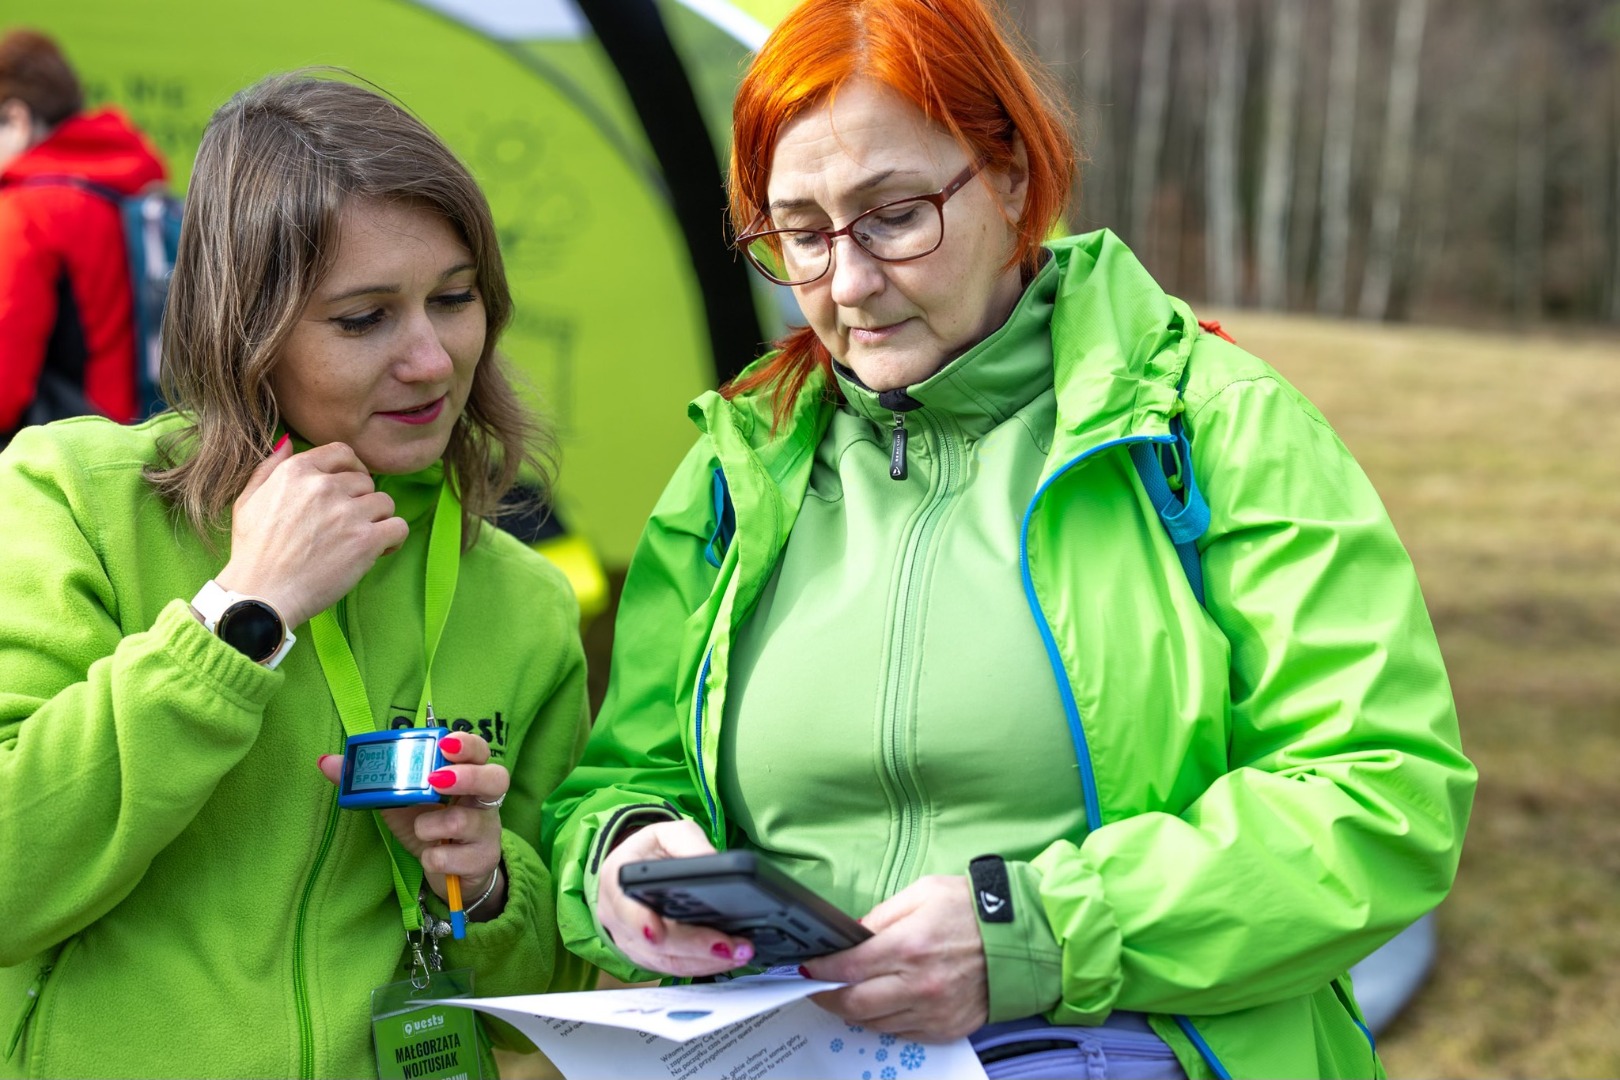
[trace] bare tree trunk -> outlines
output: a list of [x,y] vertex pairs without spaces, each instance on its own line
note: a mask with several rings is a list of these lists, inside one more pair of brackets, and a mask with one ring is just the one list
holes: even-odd
[[1545,233],[1546,142],[1546,41],[1540,26],[1527,17],[1521,39],[1517,127],[1515,235],[1513,265],[1513,308],[1520,316],[1534,318],[1541,314]]
[[1158,180],[1159,160],[1165,134],[1171,73],[1170,60],[1176,0],[1147,0],[1141,71],[1135,121],[1136,130],[1131,173],[1131,233],[1127,241],[1142,251],[1149,244],[1148,220]]
[[1089,206],[1089,219],[1103,225],[1119,227],[1117,200],[1121,171],[1119,166],[1122,156],[1115,145],[1112,121],[1114,103],[1112,63],[1112,0],[1086,0],[1082,12],[1082,92],[1089,108],[1093,167],[1088,173],[1087,188],[1083,195],[1083,209]]
[[1242,42],[1236,0],[1209,0],[1213,23],[1213,68],[1208,98],[1205,143],[1207,177],[1206,272],[1206,295],[1216,305],[1231,307],[1237,305],[1241,289],[1241,239],[1239,227],[1238,161],[1240,150],[1240,117],[1243,81]]
[[1267,123],[1259,210],[1257,215],[1256,248],[1259,305],[1263,308],[1280,309],[1287,307],[1288,275],[1286,233],[1294,151],[1295,108],[1305,0],[1275,0],[1272,50],[1267,92]]
[[1614,201],[1611,212],[1611,229],[1612,259],[1609,308],[1609,319],[1620,323],[1620,55],[1611,65],[1612,88],[1611,93],[1611,118],[1610,129],[1615,166],[1614,183]]
[[1034,44],[1047,64],[1060,73],[1064,71],[1068,58],[1068,0],[1030,0],[1026,7],[1032,16]]
[[1420,66],[1421,46],[1427,11],[1427,0],[1401,0],[1397,21],[1379,183],[1374,208],[1368,257],[1360,299],[1360,316],[1381,321],[1386,317],[1395,262],[1402,206],[1409,184]]
[[1296,140],[1292,205],[1286,225],[1286,261],[1291,270],[1291,305],[1301,302],[1306,289],[1314,290],[1320,229],[1321,203],[1320,196],[1326,121],[1326,59],[1328,52],[1325,19],[1318,16],[1328,10],[1317,0],[1305,0],[1304,8]]
[[1613,247],[1613,260],[1609,317],[1611,321],[1620,322],[1620,139],[1616,139],[1616,185],[1612,243]]
[[1334,0],[1334,9],[1322,183],[1323,233],[1318,280],[1318,310],[1337,315],[1345,311],[1350,223],[1350,187],[1353,150],[1355,99],[1359,38],[1359,0]]

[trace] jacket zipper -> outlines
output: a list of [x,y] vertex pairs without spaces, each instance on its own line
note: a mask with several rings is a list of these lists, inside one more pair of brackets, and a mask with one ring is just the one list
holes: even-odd
[[[917,413],[927,432],[935,436],[938,465],[930,493],[907,543],[906,564],[898,609],[900,629],[894,649],[884,709],[886,729],[884,742],[885,767],[893,781],[898,801],[898,830],[896,855],[882,895],[890,895],[909,879],[909,866],[917,847],[919,791],[907,777],[902,694],[911,681],[907,673],[911,664],[911,629],[915,623],[915,609],[920,601],[919,568],[925,561],[938,524],[957,484],[958,474],[954,443],[944,422],[926,412]],[[896,412],[897,432],[903,432],[903,413]],[[895,444],[903,451],[903,437]]]
[[[1104,823],[1095,778],[1093,763],[1081,716],[1051,628],[1042,611],[1034,589],[1028,554],[1029,529],[1035,508],[1051,485],[1073,468],[1099,453],[1110,448],[1137,443],[1174,443],[1174,435],[1126,437],[1105,442],[1069,460],[1042,484],[1028,503],[1020,531],[1019,560],[1027,604],[1034,618],[1055,676],[1076,752],[1085,806],[1087,832],[1093,831]],[[1187,1016],[1176,1014],[1172,1017],[1219,1080],[1231,1080],[1231,1075]]]
[[706,701],[706,684],[714,647],[712,643],[701,666],[696,689],[694,711],[694,741],[697,759],[697,771],[710,821],[709,833],[716,849],[723,849],[724,845],[719,835],[719,821],[715,800],[708,782],[703,754],[703,724]]
[[1078,761],[1088,831],[1096,829],[1103,821],[1090,752],[1081,717],[1051,628],[1045,617],[1034,589],[1028,553],[1028,536],[1034,510],[1048,489],[1069,471],[1100,452],[1115,447],[1140,442],[1159,443],[1174,442],[1173,435],[1126,437],[1105,442],[1071,459],[1051,475],[1036,491],[1026,508],[1020,531],[1019,561],[1026,601],[1037,626],[1056,680]]
[[38,972],[25,992],[27,999],[22,1012],[8,1041],[4,1053],[4,1060],[9,1062],[14,1055],[33,1012],[37,1006],[48,977],[53,969],[54,964],[46,964]]
[[305,959],[305,927],[313,890],[333,842],[339,821],[340,810],[334,793],[325,831],[301,896],[295,923],[293,970],[294,993],[300,1040],[300,1077],[312,1080],[315,1074],[312,1011],[309,1001]]
[[903,412],[895,411],[893,415],[893,423],[890,468],[890,478],[900,482],[908,477],[907,447],[908,435],[905,425],[905,418]]
[[891,410],[893,421],[889,475],[893,480],[904,481],[908,475],[907,447],[908,435],[905,425],[905,413],[922,407],[922,402],[911,397],[905,387],[878,392],[877,396],[879,406]]

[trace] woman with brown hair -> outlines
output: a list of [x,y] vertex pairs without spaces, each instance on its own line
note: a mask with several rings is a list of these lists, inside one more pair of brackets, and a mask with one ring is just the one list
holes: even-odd
[[[576,758],[588,720],[576,605],[563,576],[488,521],[519,469],[547,444],[518,403],[494,348],[512,308],[488,205],[468,171],[420,121],[374,92],[342,82],[292,74],[240,92],[212,117],[197,157],[163,333],[169,412],[133,428],[87,417],[25,430],[0,457],[0,501],[13,521],[0,545],[0,883],[0,1075],[372,1075],[372,991],[410,977],[425,979],[458,884],[465,887],[465,938],[438,942],[444,967],[472,969],[480,995],[578,986],[585,968],[557,945],[550,875],[536,855],[540,803]],[[425,779],[443,802],[351,814],[336,802],[344,734],[416,726],[450,727],[437,746],[446,763]],[[461,1069],[493,1071],[488,1042],[459,1046]]]
[[970,1036],[991,1077],[1371,1076],[1380,1072],[1346,970],[1441,899],[1454,875],[1473,785],[1438,647],[1409,561],[1372,487],[1318,412],[1272,369],[1204,326],[1108,231],[1056,239],[1076,156],[1055,93],[985,0],[805,0],[778,25],[743,77],[734,108],[730,199],[737,247],[767,279],[791,288],[806,321],[731,385],[692,403],[698,439],[656,506],[623,586],[610,686],[583,762],[548,804],[564,940],[623,979],[651,972],[700,977],[743,966],[796,930],[754,940],[667,917],[629,897],[618,876],[629,864],[735,848],[754,853],[864,923],[870,938],[804,964],[813,977],[846,984],[815,999],[848,1024],[919,1041]]

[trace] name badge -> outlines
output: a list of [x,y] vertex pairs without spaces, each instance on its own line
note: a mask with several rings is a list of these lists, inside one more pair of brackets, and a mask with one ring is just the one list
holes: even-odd
[[421,985],[408,980],[389,984],[372,991],[372,1029],[380,1080],[482,1080],[478,1016],[472,1009],[448,1005],[422,1005],[422,999],[472,997],[474,973],[469,969],[433,972]]

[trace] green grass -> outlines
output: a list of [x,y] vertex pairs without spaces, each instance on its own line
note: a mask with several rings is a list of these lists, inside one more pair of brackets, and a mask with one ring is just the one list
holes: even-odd
[[[1392,1077],[1620,1077],[1620,825],[1620,460],[1620,337],[1532,335],[1383,326],[1236,312],[1221,317],[1238,342],[1272,363],[1322,409],[1373,479],[1415,561],[1447,661],[1461,718],[1465,748],[1482,771],[1457,886],[1439,914],[1440,955],[1427,986],[1379,1040]],[[507,1077],[553,1077],[541,1059],[503,1057]],[[606,626],[598,623],[587,637],[596,680],[606,672]]]

